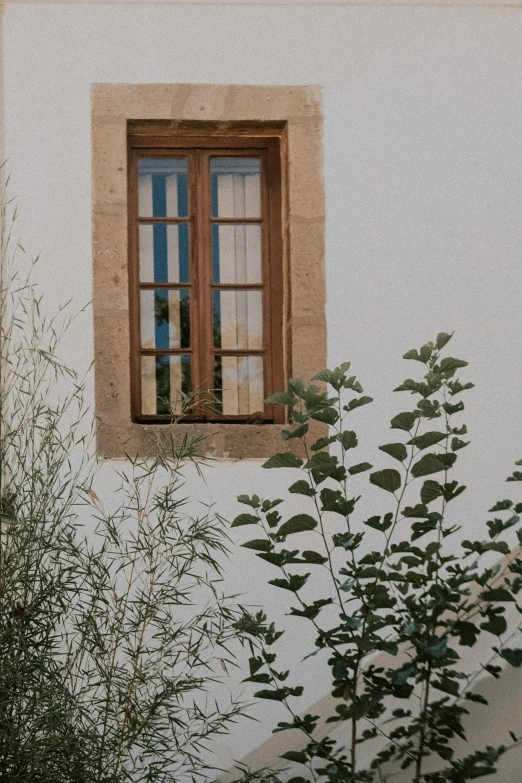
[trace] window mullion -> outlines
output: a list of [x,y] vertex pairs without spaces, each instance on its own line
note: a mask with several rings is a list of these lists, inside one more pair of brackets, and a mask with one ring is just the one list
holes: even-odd
[[204,395],[198,407],[200,415],[204,418],[208,414],[206,390],[213,387],[212,355],[213,341],[211,301],[211,247],[210,214],[209,158],[208,151],[198,149],[195,153],[197,177],[196,194],[196,210],[197,238],[196,258],[198,289],[198,305],[199,319],[197,328],[198,340],[198,354],[197,358],[198,366],[199,384],[198,391]]

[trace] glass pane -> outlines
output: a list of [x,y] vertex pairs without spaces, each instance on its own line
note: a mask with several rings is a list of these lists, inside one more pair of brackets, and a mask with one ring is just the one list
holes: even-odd
[[214,343],[215,347],[226,349],[262,349],[262,291],[251,291],[240,290],[236,291],[213,291],[213,309]]
[[263,359],[259,356],[216,356],[214,371],[214,394],[217,401],[216,409],[225,415],[247,415],[263,411],[264,390],[263,385]]
[[152,290],[141,290],[140,294],[141,318],[141,342],[142,348],[155,349],[171,349],[188,348],[190,344],[190,317],[189,292],[185,289],[177,290],[156,289]]
[[139,158],[138,163],[138,213],[140,217],[188,217],[188,173],[187,160],[182,158]]
[[183,283],[189,283],[189,229],[187,224],[174,225],[160,224],[140,224],[139,229],[139,256],[140,282]]
[[142,356],[141,367],[141,381],[142,413],[146,415],[170,415],[182,413],[183,396],[191,393],[191,375],[190,356],[174,356]]
[[224,157],[211,159],[211,190],[212,212],[213,217],[240,217],[255,218],[260,217],[260,158],[238,158]]
[[213,283],[225,283],[254,284],[261,283],[261,225],[241,225],[233,224],[221,225],[213,224],[212,229],[212,255]]

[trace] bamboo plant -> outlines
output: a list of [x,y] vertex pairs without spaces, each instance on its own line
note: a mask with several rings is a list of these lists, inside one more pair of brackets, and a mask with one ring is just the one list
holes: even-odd
[[61,341],[71,322],[66,307],[50,318],[33,277],[34,268],[14,236],[16,204],[4,200],[1,224],[2,273],[0,303],[0,779],[14,783],[102,783],[190,781],[215,775],[210,743],[244,712],[244,702],[230,696],[227,679],[241,640],[235,625],[242,612],[223,591],[221,569],[229,546],[223,525],[208,508],[189,506],[184,489],[184,470],[201,469],[196,439],[175,443],[167,438],[143,458],[119,462],[119,489],[109,497],[103,497],[104,476],[115,469],[105,464],[100,475],[93,452],[92,417],[85,403],[86,382],[60,359]]

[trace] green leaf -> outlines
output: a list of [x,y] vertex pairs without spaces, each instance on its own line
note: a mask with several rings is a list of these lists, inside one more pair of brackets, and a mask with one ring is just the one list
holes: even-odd
[[333,370],[325,369],[320,371],[313,376],[312,376],[311,380],[316,380],[325,382],[330,383],[334,376]]
[[306,753],[298,751],[288,751],[280,756],[281,758],[299,763],[306,764],[307,760],[307,756]]
[[463,411],[465,407],[464,403],[461,401],[455,404],[451,404],[447,402],[442,405],[443,409],[450,415]]
[[446,745],[440,744],[434,745],[434,749],[439,756],[443,759],[447,761],[452,759],[454,754],[454,750]]
[[351,377],[351,378],[344,382],[344,384],[343,384],[345,388],[349,388],[358,393],[362,393],[363,392],[363,388],[360,383],[356,380],[355,381],[355,377]]
[[429,651],[433,657],[437,659],[441,658],[445,656],[447,652],[447,641],[445,638],[441,638],[429,645]]
[[417,504],[413,507],[405,507],[403,513],[404,517],[419,518],[429,518],[429,513],[426,505],[422,504]]
[[493,634],[497,636],[501,636],[507,629],[507,622],[505,618],[501,615],[493,614],[489,616],[488,620],[480,625],[480,628]]
[[511,602],[515,600],[513,596],[509,591],[504,588],[495,588],[493,589],[487,590],[480,593],[480,598],[485,601],[504,602]]
[[438,472],[447,470],[449,466],[446,459],[441,459],[441,457],[446,458],[449,456],[456,456],[454,455],[439,455],[432,453],[430,453],[425,455],[416,463],[412,466],[411,474],[415,479],[423,476],[432,474]]
[[436,347],[439,351],[440,350],[449,342],[452,337],[452,334],[442,332],[437,335],[436,342]]
[[451,448],[453,452],[454,452],[463,448],[469,445],[470,441],[464,441],[458,438],[454,437],[451,442]]
[[288,691],[285,687],[280,689],[270,690],[262,690],[254,693],[254,697],[261,699],[268,700],[273,700],[282,702],[288,695]]
[[267,552],[271,550],[272,546],[271,542],[266,539],[255,539],[244,543],[240,546],[251,549],[259,551]]
[[268,513],[266,513],[266,520],[268,524],[271,528],[277,527],[282,517],[278,511],[271,511]]
[[316,617],[324,606],[329,605],[333,603],[333,598],[328,598],[326,599],[319,599],[315,601],[310,605],[302,605],[300,609],[295,608],[291,608],[290,615],[313,619]]
[[343,409],[348,412],[349,412],[357,408],[373,402],[373,398],[367,396],[363,396],[358,398],[355,398],[349,401],[347,405],[343,406]]
[[443,488],[436,480],[432,480],[425,481],[421,490],[421,500],[423,504],[428,504],[439,497],[443,495]]
[[362,523],[368,526],[381,532],[386,531],[393,523],[393,514],[389,512],[382,518],[382,522],[380,516],[373,516]]
[[303,437],[308,432],[309,428],[309,424],[305,423],[298,427],[294,430],[290,431],[291,430],[282,430],[281,435],[282,439],[286,441],[290,439]]
[[412,428],[414,424],[418,417],[418,412],[404,412],[397,415],[391,419],[391,428],[395,428],[403,430],[409,432]]
[[440,363],[440,371],[445,373],[453,371],[457,369],[462,368],[468,366],[468,362],[463,360],[458,359],[451,357],[445,357]]
[[271,395],[264,400],[265,404],[269,405],[274,404],[280,404],[282,405],[293,406],[297,400],[296,396],[290,391],[283,391]]
[[405,381],[393,390],[394,392],[403,391],[410,391],[413,393],[422,393],[425,389],[425,384],[420,383],[415,381],[411,379],[406,379]]
[[326,424],[332,425],[336,423],[339,417],[339,413],[335,408],[331,407],[327,407],[322,410],[311,413],[311,418]]
[[321,490],[320,495],[323,510],[328,511],[332,511],[346,517],[352,513],[355,505],[356,499],[346,500],[340,490],[333,490],[327,487]]
[[479,631],[475,624],[467,621],[457,621],[453,623],[453,633],[459,635],[459,645],[466,646],[472,647],[476,642]]
[[[453,481],[444,484],[442,488],[442,494],[447,503],[451,501],[459,495],[466,489],[466,485],[458,485],[457,481]],[[442,457],[448,457],[452,455],[439,455]]]
[[339,469],[338,459],[336,457],[325,452],[317,452],[309,459],[305,465],[305,468],[311,470],[314,474],[314,481],[321,477],[328,477],[336,474]]
[[291,378],[288,383],[290,391],[295,393],[297,396],[301,397],[305,392],[305,386],[304,381],[300,378]]
[[260,552],[257,556],[262,559],[271,564],[279,567],[283,566],[287,562],[287,557],[283,553],[275,552]]
[[459,696],[459,687],[458,682],[447,677],[442,676],[440,680],[436,681],[437,680],[432,681],[433,687],[444,692],[455,696]]
[[414,541],[418,540],[419,538],[436,529],[437,527],[437,522],[430,520],[426,520],[421,522],[416,522],[412,524],[412,531],[411,540]]
[[298,575],[293,573],[288,579],[278,578],[271,580],[268,583],[274,586],[294,592],[296,592],[302,588],[306,583],[310,575],[311,574]]
[[260,674],[254,674],[249,677],[242,680],[242,682],[251,682],[263,684],[271,684],[271,678],[270,674],[266,673],[262,673]]
[[505,648],[500,651],[500,655],[512,666],[519,669],[522,665],[522,649],[517,648],[517,649]]
[[269,469],[272,468],[300,468],[303,464],[303,460],[298,458],[291,452],[285,452],[276,454],[269,458],[261,467]]
[[313,489],[307,481],[303,480],[299,480],[291,485],[288,490],[290,493],[303,495],[313,497],[316,493],[315,489]]
[[513,501],[509,500],[498,501],[490,510],[489,508],[489,513],[503,510],[507,510],[513,506]]
[[262,658],[258,657],[250,657],[249,660],[249,667],[250,675],[252,676],[260,669],[264,666],[264,662]]
[[317,525],[317,522],[314,518],[307,514],[299,514],[292,517],[279,528],[278,535],[288,535],[314,529]]
[[238,502],[247,505],[251,506],[253,508],[258,508],[260,505],[260,498],[256,495],[250,496],[242,494],[237,497]]
[[335,436],[328,437],[322,437],[316,440],[311,446],[311,451],[317,451],[325,448],[336,440],[338,438]]
[[404,354],[402,358],[408,360],[413,360],[418,361],[424,363],[424,361],[419,354],[419,352],[415,349],[411,349]]
[[419,410],[419,415],[425,418],[430,419],[437,418],[441,416],[440,408],[440,404],[437,399],[431,400],[427,399],[423,399],[416,405]]
[[496,541],[486,542],[463,540],[462,543],[462,547],[471,551],[476,551],[479,555],[489,551],[496,551],[506,555],[510,553],[509,545],[504,541]]
[[385,453],[391,456],[398,461],[402,462],[408,457],[407,450],[404,444],[400,443],[392,443],[379,446],[379,449]]
[[366,462],[362,462],[352,466],[348,468],[348,472],[352,475],[369,470],[373,467],[370,463]]
[[255,516],[250,514],[244,513],[237,516],[231,524],[231,527],[237,527],[246,525],[259,524],[259,519]]
[[431,446],[445,439],[448,436],[444,433],[435,431],[431,431],[415,437],[408,442],[408,445],[413,445],[419,449],[422,450]]
[[371,474],[369,478],[371,483],[389,492],[393,493],[401,487],[401,477],[398,471],[393,469],[385,469]]
[[317,564],[323,564],[327,562],[327,558],[323,556],[319,553],[311,550],[306,550],[302,552],[303,559],[306,563]]
[[514,481],[522,481],[522,472],[518,471],[513,471],[515,472],[510,476],[505,480],[509,482]]
[[471,692],[467,692],[465,695],[465,699],[474,702],[483,704],[487,706],[489,703],[487,699],[483,696],[480,694]]
[[347,430],[344,430],[338,437],[338,439],[341,443],[344,449],[344,450],[348,450],[354,448],[358,445],[358,440],[355,432]]

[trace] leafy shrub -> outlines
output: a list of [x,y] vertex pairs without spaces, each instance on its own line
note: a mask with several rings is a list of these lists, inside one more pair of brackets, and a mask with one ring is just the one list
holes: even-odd
[[[273,730],[300,730],[305,746],[281,756],[304,770],[292,782],[325,781],[336,783],[383,780],[390,769],[408,770],[413,783],[457,783],[495,772],[495,763],[506,747],[491,747],[455,759],[451,740],[465,737],[463,722],[471,702],[488,703],[472,689],[480,673],[498,678],[503,663],[521,667],[522,653],[517,628],[508,630],[506,606],[521,610],[518,597],[522,584],[522,560],[505,539],[512,527],[522,544],[519,522],[522,503],[504,499],[493,506],[481,539],[461,541],[447,506],[466,489],[453,477],[459,453],[468,443],[466,425],[461,422],[462,395],[474,385],[456,378],[467,362],[442,354],[451,335],[440,333],[435,340],[403,356],[425,367],[422,380],[407,379],[395,391],[410,392],[417,404],[392,418],[393,441],[379,446],[391,465],[378,469],[353,457],[359,438],[349,425],[358,408],[372,402],[347,364],[317,373],[311,386],[291,379],[288,390],[270,397],[268,403],[287,405],[290,428],[283,432],[283,440],[301,440],[301,457],[287,451],[271,457],[263,467],[293,469],[296,478],[287,490],[306,499],[310,510],[289,516],[280,510],[282,501],[242,495],[237,499],[249,509],[231,524],[256,527],[256,537],[242,544],[280,571],[270,582],[291,599],[290,615],[314,627],[316,653],[322,653],[331,683],[332,710],[325,722],[316,715],[299,713],[298,702],[304,691],[297,670],[282,673],[277,663],[277,641],[281,635],[262,612],[249,618],[251,633],[265,643],[262,654],[252,651],[248,681],[260,685],[256,697],[282,702],[290,716]],[[357,514],[352,477],[369,471],[369,482],[383,491],[386,502],[381,512],[362,519]],[[492,654],[477,671],[467,672],[463,660],[466,648],[472,648],[485,637]],[[309,443],[309,427],[314,420],[329,424],[331,434]],[[358,762],[361,743],[374,741],[373,761],[367,769]],[[300,547],[298,533],[316,544]],[[522,473],[516,470],[508,481],[522,481]],[[507,558],[499,565],[494,555]],[[324,571],[330,587],[325,589]]]

